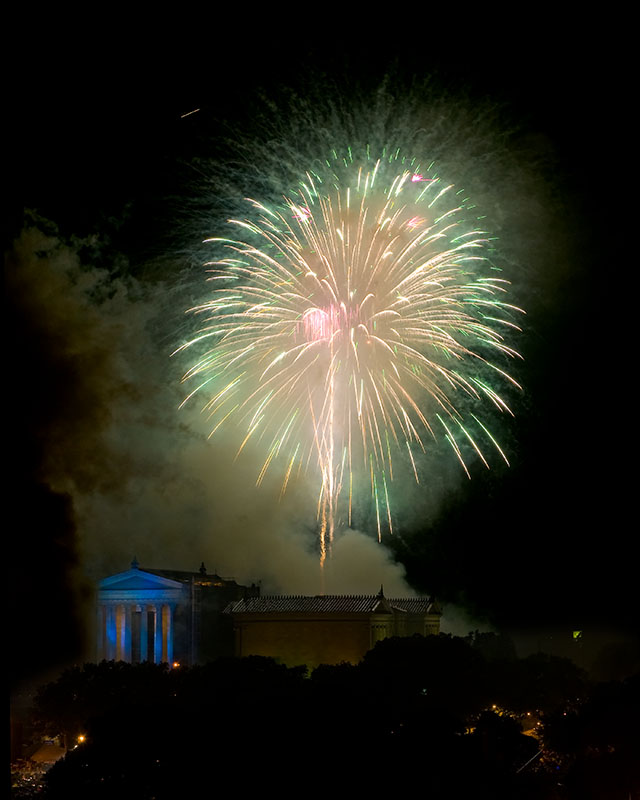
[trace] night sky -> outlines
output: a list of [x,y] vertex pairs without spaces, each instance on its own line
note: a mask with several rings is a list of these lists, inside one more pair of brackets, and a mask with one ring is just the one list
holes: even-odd
[[[502,214],[499,226],[515,221],[517,228],[499,232],[515,268],[516,301],[529,312],[518,347],[525,359],[517,374],[525,388],[506,438],[513,466],[474,474],[470,482],[448,468],[400,513],[400,531],[385,549],[372,542],[366,524],[338,552],[334,589],[346,592],[399,594],[408,584],[452,604],[451,618],[513,630],[543,628],[637,630],[637,564],[634,547],[629,349],[631,247],[617,248],[634,229],[627,181],[627,81],[610,32],[589,21],[557,27],[534,20],[508,38],[488,20],[465,31],[422,20],[395,32],[389,42],[343,32],[333,39],[306,41],[217,21],[214,31],[192,19],[189,38],[120,30],[100,39],[42,29],[22,35],[7,110],[14,139],[9,156],[10,191],[5,241],[6,257],[10,467],[9,502],[20,508],[6,541],[12,542],[18,676],[80,656],[94,580],[126,569],[135,554],[143,566],[196,570],[203,559],[209,569],[245,581],[262,580],[264,592],[315,593],[312,497],[303,487],[278,506],[277,480],[256,492],[251,460],[230,466],[229,442],[209,445],[193,417],[179,411],[181,366],[168,357],[182,339],[185,308],[202,298],[205,287],[197,244],[206,234],[207,191],[212,197],[212,216],[225,202],[216,182],[234,130],[259,143],[266,135],[255,109],[295,88],[331,86],[346,106],[390,76],[392,95],[429,78],[453,108],[492,106],[492,143],[478,173]],[[35,642],[33,619],[46,620]],[[491,170],[492,146],[498,150],[496,171]]]

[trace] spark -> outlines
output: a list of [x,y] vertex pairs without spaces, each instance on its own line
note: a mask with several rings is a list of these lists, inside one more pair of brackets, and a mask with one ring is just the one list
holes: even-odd
[[457,189],[439,177],[433,164],[423,170],[396,151],[375,161],[368,157],[359,162],[351,151],[327,164],[328,172],[310,171],[278,206],[249,200],[254,212],[245,219],[230,220],[238,238],[210,239],[222,257],[207,263],[213,288],[208,300],[191,310],[206,317],[206,324],[178,350],[195,349],[199,355],[184,377],[199,382],[188,398],[204,393],[213,431],[233,424],[242,432],[241,452],[251,441],[266,454],[256,482],[279,462],[283,473],[282,494],[294,470],[317,469],[320,564],[329,556],[341,512],[341,497],[346,493],[349,525],[357,476],[368,476],[380,539],[383,520],[393,530],[391,502],[395,459],[408,456],[415,481],[421,481],[415,453],[427,451],[437,441],[445,441],[469,477],[469,458],[477,458],[488,468],[487,444],[507,460],[494,435],[475,412],[486,406],[510,415],[510,408],[499,392],[501,384],[517,385],[502,363],[519,355],[504,338],[519,328],[513,319],[521,310],[504,299],[509,285],[491,260],[491,239]]

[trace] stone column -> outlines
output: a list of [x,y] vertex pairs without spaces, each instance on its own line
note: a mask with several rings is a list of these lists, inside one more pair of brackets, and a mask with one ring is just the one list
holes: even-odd
[[114,660],[116,657],[116,641],[117,637],[116,622],[116,607],[112,605],[105,606],[106,628],[106,648],[105,658],[108,660]]
[[118,604],[115,608],[116,630],[116,647],[115,658],[118,662],[124,660],[124,649],[125,627],[125,616],[123,604]]
[[154,622],[154,663],[161,663],[163,659],[163,634],[162,611],[162,604],[154,604],[155,619]]
[[123,613],[123,651],[122,660],[131,663],[132,657],[131,636],[132,638],[132,619],[133,607],[130,603],[124,606]]
[[171,665],[173,661],[173,624],[174,606],[170,604],[164,604],[162,611],[163,635],[163,661],[167,662]]
[[146,605],[142,605],[140,620],[140,628],[139,632],[140,642],[139,649],[141,662],[147,661],[149,660],[148,647],[148,611]]
[[105,642],[106,636],[105,613],[104,605],[98,604],[97,608],[96,631],[96,662],[99,663],[105,658]]

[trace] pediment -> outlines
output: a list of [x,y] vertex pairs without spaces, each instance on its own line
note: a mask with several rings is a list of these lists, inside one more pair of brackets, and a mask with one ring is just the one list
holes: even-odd
[[374,603],[371,608],[371,613],[378,614],[393,614],[393,611],[385,597],[377,597]]
[[156,589],[184,589],[184,584],[170,579],[152,574],[139,569],[131,569],[125,572],[110,576],[100,581],[99,588],[101,591],[108,590],[133,590]]

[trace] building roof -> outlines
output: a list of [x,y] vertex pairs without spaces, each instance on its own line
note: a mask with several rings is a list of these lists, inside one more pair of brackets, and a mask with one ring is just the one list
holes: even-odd
[[207,574],[206,571],[191,571],[171,570],[150,568],[144,567],[145,571],[152,574],[185,583],[190,583],[192,579],[196,583],[219,586],[227,586],[238,587],[237,582],[232,578],[224,578],[216,574]]
[[238,585],[234,578],[227,578],[219,576],[216,572],[209,575],[203,561],[198,571],[188,571],[171,569],[141,568],[135,556],[131,564],[131,569],[128,574],[134,574],[138,572],[156,576],[185,584],[189,584],[194,583],[203,586],[208,586],[223,587],[229,589],[236,589],[245,588]]
[[403,598],[389,599],[388,602],[394,609],[404,611],[411,614],[422,614],[426,613],[442,615],[442,610],[437,602],[434,598],[420,597],[415,598]]
[[99,582],[99,589],[101,592],[108,591],[113,591],[130,590],[134,591],[168,589],[177,589],[184,592],[182,584],[178,581],[172,579],[164,575],[159,575],[148,570],[142,570],[138,568],[134,568],[124,572],[106,577]]
[[319,595],[313,596],[291,595],[281,595],[247,598],[230,603],[225,609],[225,613],[237,614],[242,613],[256,614],[281,613],[391,613],[395,610],[410,613],[440,613],[439,609],[431,598],[414,598],[387,599],[381,594],[377,595]]

